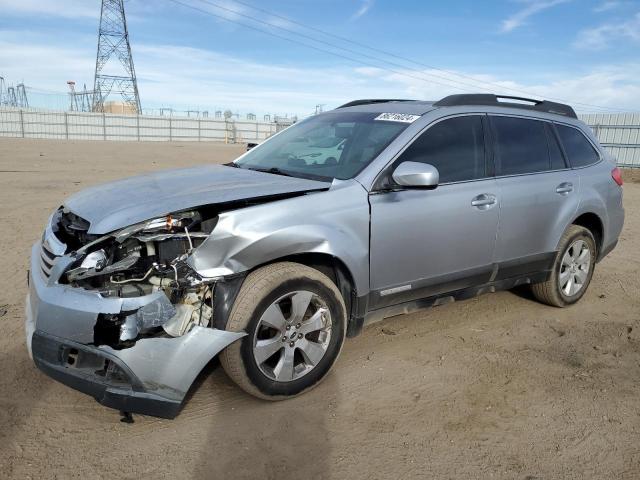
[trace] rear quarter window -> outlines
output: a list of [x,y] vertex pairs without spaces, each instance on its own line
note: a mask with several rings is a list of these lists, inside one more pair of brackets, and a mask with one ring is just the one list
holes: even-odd
[[557,124],[557,130],[571,166],[575,168],[591,165],[599,161],[600,157],[598,153],[582,132],[575,128]]

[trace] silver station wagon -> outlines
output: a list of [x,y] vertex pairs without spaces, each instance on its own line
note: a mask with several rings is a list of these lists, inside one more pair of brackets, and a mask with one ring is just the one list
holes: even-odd
[[356,336],[365,324],[417,309],[530,283],[534,296],[545,304],[565,308],[584,296],[598,262],[615,247],[624,222],[621,172],[569,105],[482,94],[450,96],[436,102],[393,100],[360,100],[301,121],[258,145],[232,163],[151,173],[91,188],[69,197],[50,217],[41,240],[33,246],[26,306],[26,332],[29,351],[37,367],[48,375],[116,409],[171,418],[177,415],[196,376],[218,353],[225,372],[246,392],[273,401],[298,395],[318,384],[334,365],[346,337]]

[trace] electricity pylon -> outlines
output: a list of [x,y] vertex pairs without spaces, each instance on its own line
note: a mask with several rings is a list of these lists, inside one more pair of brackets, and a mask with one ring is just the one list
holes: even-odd
[[0,75],[0,106],[8,104],[7,103],[7,102],[5,90],[5,82],[4,78]]
[[124,6],[124,0],[102,0],[101,13],[95,73],[93,111],[103,112],[105,100],[111,95],[118,95],[131,113],[141,113],[141,109],[136,77],[127,28]]
[[19,107],[24,108],[28,108],[29,104],[25,85],[22,83],[16,85],[17,105]]

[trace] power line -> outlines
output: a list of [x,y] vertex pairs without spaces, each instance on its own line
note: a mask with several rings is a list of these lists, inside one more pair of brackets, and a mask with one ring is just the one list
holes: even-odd
[[[486,87],[481,87],[431,73],[428,73],[387,60],[381,60],[376,57],[304,34],[287,28],[243,13],[210,0],[198,0],[201,2],[270,27],[278,29],[319,43],[396,67],[412,71],[424,76],[439,78],[450,84],[443,84],[427,78],[418,78],[411,75],[375,65],[374,67],[412,78],[464,91],[471,92],[471,90],[467,90],[451,84],[452,82],[475,89],[482,88],[486,91]],[[490,85],[495,88],[531,96],[531,92],[504,86],[497,83],[478,79],[470,76],[432,66],[355,41],[322,30],[287,17],[249,4],[240,0],[232,0],[233,2],[302,27],[378,53],[414,64],[462,78],[466,78],[478,84]],[[328,53],[337,55],[333,52],[329,52],[289,38],[280,36],[268,31],[255,28],[220,15],[215,14],[181,2],[176,2],[185,6],[222,19],[234,23],[297,43]],[[628,109],[608,107],[581,102],[571,101],[550,97],[545,97],[548,99],[593,108],[611,110],[632,111]],[[349,60],[365,64],[360,60],[340,56]]]
[[232,23],[269,35],[328,54],[341,58],[370,67],[388,71],[395,74],[404,76],[422,81],[460,90],[467,92],[472,92],[469,90],[447,84],[442,83],[411,75],[407,73],[395,70],[370,63],[312,45],[266,30],[222,16],[183,2],[179,0],[168,0],[174,3],[178,4],[182,6],[225,21]]
[[[252,5],[241,0],[230,0],[234,3],[242,5],[302,27],[322,34],[329,37],[332,37],[359,47],[420,66],[463,78],[468,79],[480,84],[490,85],[498,88],[516,93],[527,95],[531,95],[531,92],[504,86],[494,82],[478,79],[472,76],[463,74],[433,66],[390,52],[361,43],[351,39],[334,34],[276,13]],[[633,111],[633,110],[617,107],[607,107],[585,103],[575,101],[571,101],[550,97],[545,97],[549,100],[552,100],[567,103],[610,110]],[[540,97],[541,95],[533,94]]]
[[407,62],[427,68],[474,81],[479,84],[483,84],[488,85],[517,93],[529,95],[531,93],[503,86],[497,83],[484,80],[478,79],[469,75],[462,74],[454,71],[444,69],[413,60],[409,58],[361,43],[354,40],[331,33],[310,25],[300,22],[296,20],[252,5],[240,0],[230,0],[234,3],[239,4],[286,21],[299,26],[322,34],[366,49],[378,53]]
[[[201,2],[251,20],[271,27],[279,29],[284,31],[313,41],[322,44],[379,62],[381,61],[378,57],[367,54],[322,40],[316,38],[287,28],[243,13],[229,8],[211,0],[198,0]],[[439,78],[445,81],[450,82],[477,89],[477,85],[461,82],[457,80],[421,71],[396,63],[385,60],[381,60],[384,63],[397,67],[415,72],[421,75]],[[260,8],[259,11],[267,12]],[[424,79],[430,81],[430,79]]]
[[40,94],[59,95],[63,96],[67,95],[67,92],[62,91],[52,90],[35,87],[30,86],[25,84],[25,88],[29,91],[33,91],[35,93]]

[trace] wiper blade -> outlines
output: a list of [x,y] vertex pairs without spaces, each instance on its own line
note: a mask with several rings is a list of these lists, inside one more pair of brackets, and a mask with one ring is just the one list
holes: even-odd
[[282,170],[276,167],[266,168],[253,168],[249,167],[249,169],[260,172],[267,173],[275,174],[284,176],[295,177],[292,174]]
[[307,172],[301,172],[295,171],[291,172],[280,169],[276,167],[267,168],[263,168],[248,166],[242,166],[238,165],[237,167],[260,172],[274,174],[296,178],[300,178],[319,181],[328,182],[333,181],[334,177],[331,177],[314,174]]

